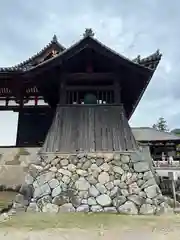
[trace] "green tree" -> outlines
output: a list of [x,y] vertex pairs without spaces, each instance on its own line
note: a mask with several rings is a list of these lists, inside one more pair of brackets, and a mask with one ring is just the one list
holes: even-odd
[[174,129],[170,132],[177,135],[180,135],[180,129],[176,128],[178,129]]
[[167,122],[163,117],[160,117],[155,125],[154,123],[152,127],[160,131],[168,132],[169,131],[168,127]]

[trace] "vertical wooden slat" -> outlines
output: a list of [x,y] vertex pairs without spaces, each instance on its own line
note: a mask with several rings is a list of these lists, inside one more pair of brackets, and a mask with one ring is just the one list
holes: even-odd
[[137,148],[136,142],[133,136],[129,125],[121,106],[110,106],[104,105],[88,106],[73,105],[69,107],[58,106],[56,112],[51,128],[50,128],[43,147],[42,151],[52,152],[56,151],[67,152],[76,152],[77,150],[92,151],[118,151],[133,150]]

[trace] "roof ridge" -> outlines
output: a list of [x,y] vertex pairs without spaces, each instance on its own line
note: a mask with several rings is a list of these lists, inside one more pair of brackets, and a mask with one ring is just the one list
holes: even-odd
[[[132,64],[134,64],[140,67],[148,69],[152,71],[153,70],[153,71],[155,70],[148,67],[141,64],[137,63],[121,54],[107,46],[101,42],[93,36],[89,35],[86,35],[84,36],[78,41],[73,44],[68,48],[61,52],[54,57],[43,62],[37,65],[40,66],[44,64],[45,64],[53,59],[57,58],[58,57],[71,49],[76,46],[82,41],[85,39],[89,39],[88,38],[95,41],[97,43],[108,50],[109,51],[118,56],[122,58],[127,61],[128,61]],[[34,66],[32,69],[37,67],[38,66]]]

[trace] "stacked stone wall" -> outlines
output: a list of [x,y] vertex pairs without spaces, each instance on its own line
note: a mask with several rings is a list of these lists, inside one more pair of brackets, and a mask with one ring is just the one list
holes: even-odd
[[33,194],[27,207],[27,211],[58,212],[112,212],[128,214],[158,214],[165,211],[165,207],[164,199],[152,173],[148,162],[143,157],[142,153],[138,152],[133,152],[129,153],[95,153],[61,154],[46,154],[39,156],[39,160],[38,164],[30,164],[29,172],[26,176],[26,184],[31,187]]

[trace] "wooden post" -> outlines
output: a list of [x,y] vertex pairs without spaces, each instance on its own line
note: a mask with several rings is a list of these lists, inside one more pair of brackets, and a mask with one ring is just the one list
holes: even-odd
[[175,186],[175,182],[177,179],[177,174],[176,176],[175,172],[168,172],[168,175],[171,182],[172,187],[172,191],[174,202],[174,208],[176,208],[176,193]]

